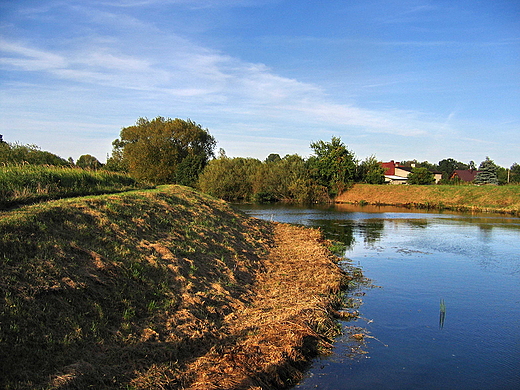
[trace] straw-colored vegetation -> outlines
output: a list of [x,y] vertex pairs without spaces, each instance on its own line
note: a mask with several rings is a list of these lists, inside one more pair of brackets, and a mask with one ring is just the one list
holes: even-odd
[[0,166],[0,208],[58,198],[125,191],[149,186],[125,174],[105,171],[101,170],[97,171],[86,170],[79,168],[23,164],[12,164]]
[[444,209],[466,211],[481,211],[520,214],[520,185],[494,186],[476,186],[472,185],[458,186],[450,186],[446,185],[440,186],[396,185],[375,185],[357,184],[336,198],[337,203],[350,203],[384,205],[394,205],[410,207]]
[[165,186],[152,190],[52,201],[5,212],[0,215],[0,365],[2,369],[0,388],[11,389],[120,388],[137,389],[202,389],[225,388],[232,389],[284,387],[298,379],[309,357],[327,347],[339,329],[331,317],[334,305],[339,304],[341,289],[353,278],[337,267],[318,231],[258,221],[233,210],[228,204],[184,187]]

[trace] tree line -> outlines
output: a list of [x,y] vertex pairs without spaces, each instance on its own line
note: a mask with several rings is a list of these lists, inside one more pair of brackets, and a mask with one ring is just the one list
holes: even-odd
[[[127,173],[136,178],[157,184],[173,183],[195,187],[211,195],[228,200],[281,201],[291,201],[300,203],[329,201],[355,183],[383,184],[385,180],[382,164],[373,155],[363,160],[358,160],[353,152],[337,136],[328,141],[311,142],[312,155],[306,159],[296,154],[282,156],[272,153],[263,161],[253,158],[239,157],[229,158],[222,148],[215,158],[216,141],[209,131],[190,119],[186,120],[157,117],[151,120],[140,117],[133,126],[122,128],[119,138],[112,142],[113,149],[105,164],[101,164],[93,155],[83,155],[75,162],[70,158],[66,160],[31,145],[10,144],[0,140],[0,164],[19,163],[58,165],[72,165],[89,169],[102,169]],[[477,168],[474,162],[467,164],[448,158],[433,164],[428,162],[404,161],[401,165],[411,167],[411,174],[407,177],[410,184],[430,184],[434,182],[432,171],[442,173],[442,184],[453,184],[452,173],[460,169],[478,169],[476,183],[488,184],[520,183],[520,166],[515,163],[509,170],[498,166],[488,157]]]

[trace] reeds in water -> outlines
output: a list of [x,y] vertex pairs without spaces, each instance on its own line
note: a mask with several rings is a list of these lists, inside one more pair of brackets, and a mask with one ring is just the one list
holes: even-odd
[[440,311],[439,324],[439,328],[442,329],[443,329],[446,315],[446,306],[443,298],[440,301]]

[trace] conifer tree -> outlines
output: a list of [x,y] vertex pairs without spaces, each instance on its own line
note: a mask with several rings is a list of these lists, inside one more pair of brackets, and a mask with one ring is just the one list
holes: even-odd
[[487,184],[498,185],[497,166],[489,157],[485,157],[487,159],[480,163],[479,170],[475,179],[475,184]]

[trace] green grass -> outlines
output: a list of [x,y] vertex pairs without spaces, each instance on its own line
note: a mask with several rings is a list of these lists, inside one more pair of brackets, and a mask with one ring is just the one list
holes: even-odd
[[512,214],[520,214],[520,185],[489,186],[463,185],[379,185],[357,184],[336,198],[338,203],[350,203],[384,205],[394,205],[410,207],[467,211],[477,211],[496,212]]
[[38,165],[10,165],[0,167],[0,208],[6,208],[18,205],[59,198],[95,194],[110,193],[150,187],[148,184],[140,182],[125,174],[110,172],[101,170],[97,171],[86,170],[79,168],[44,166]]
[[181,186],[163,186],[156,189],[51,201],[0,213],[0,367],[0,388],[6,389],[117,388],[136,386],[160,366],[182,377],[185,362],[202,351],[212,338],[218,337],[217,330],[234,305],[247,300],[246,286],[252,282],[252,276],[259,263],[257,256],[265,252],[270,230],[267,223],[251,219],[232,210],[226,203]]

